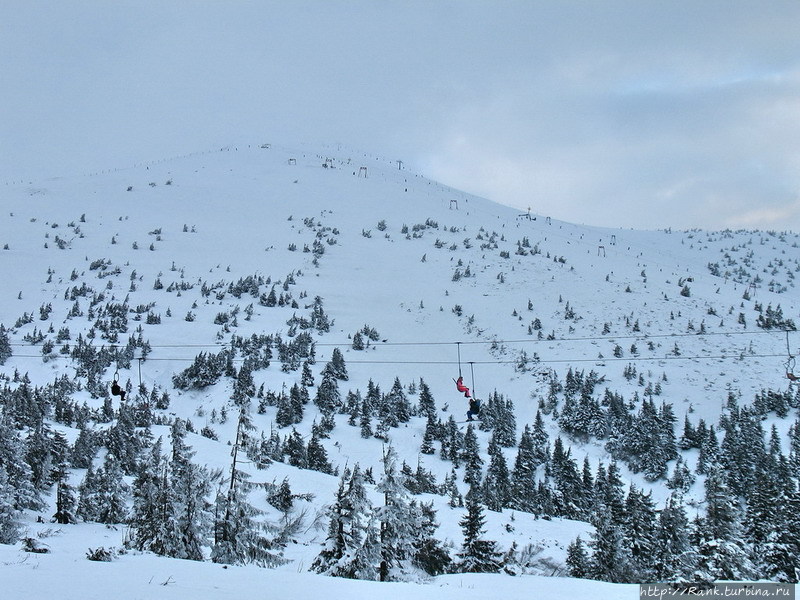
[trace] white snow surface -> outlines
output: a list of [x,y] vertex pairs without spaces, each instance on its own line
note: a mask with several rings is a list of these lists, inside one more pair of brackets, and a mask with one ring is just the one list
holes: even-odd
[[[69,327],[73,340],[89,328],[86,319],[66,319],[72,304],[64,292],[83,282],[132,307],[153,302],[162,324],[130,323],[130,335],[140,325],[154,352],[141,365],[141,383],[171,391],[170,413],[215,428],[220,442],[189,434],[196,462],[227,470],[236,421],[209,424],[209,414],[230,402],[230,383],[221,383],[196,393],[173,390],[170,377],[188,366],[199,351],[217,352],[231,337],[212,321],[217,313],[253,304],[252,320],[239,313],[236,335],[282,333],[293,312],[302,317],[316,295],[335,324],[329,333],[317,337],[316,378],[336,346],[343,351],[350,377],[339,390],[365,390],[370,378],[386,393],[397,376],[405,386],[424,378],[443,414],[462,420],[467,403],[454,389],[459,341],[464,377],[480,398],[496,390],[515,403],[518,433],[532,421],[546,388],[546,371],[594,370],[607,378],[603,385],[629,396],[643,388],[621,376],[624,366],[633,363],[648,382],[663,381],[663,400],[673,404],[680,428],[685,413],[714,425],[730,389],[748,403],[761,388],[785,389],[786,335],[756,328],[754,303],[781,305],[786,318],[798,319],[798,295],[793,283],[800,253],[794,233],[768,232],[639,231],[578,226],[520,212],[447,187],[400,168],[396,161],[341,147],[284,147],[258,141],[106,172],[5,186],[0,191],[4,210],[0,218],[0,322],[10,329],[14,355],[0,368],[5,374],[27,373],[35,386],[75,371],[60,355],[43,362],[40,347],[23,342],[34,329]],[[551,570],[537,575],[449,575],[418,582],[385,584],[329,578],[307,572],[325,537],[325,528],[311,526],[286,550],[287,565],[273,569],[183,561],[123,550],[109,564],[85,560],[88,548],[124,548],[125,527],[36,523],[37,514],[26,514],[26,534],[48,544],[51,554],[25,554],[19,545],[0,545],[0,578],[4,598],[92,599],[281,597],[290,598],[554,598],[558,597],[633,598],[639,588],[563,577],[566,547],[577,535],[588,541],[593,527],[583,522],[536,519],[524,513],[486,511],[487,535],[502,547],[531,545]],[[306,293],[298,308],[265,308],[250,296],[201,299],[200,283],[232,283],[251,274],[281,281],[294,272],[293,298]],[[332,502],[339,478],[275,463],[262,472],[250,467],[253,481],[290,481],[293,492],[315,494],[305,507],[311,519]],[[364,438],[341,415],[325,446],[335,468],[357,463],[380,472],[382,442]],[[419,461],[442,481],[452,464],[418,452],[426,423],[417,418],[390,433],[391,443],[413,469]],[[438,508],[438,537],[460,547],[462,509],[450,508],[443,497],[429,496]],[[300,372],[283,373],[276,357],[269,369],[256,372],[256,385],[278,391],[299,381]],[[579,463],[588,455],[593,465],[611,460],[600,442],[579,443],[565,439]],[[351,335],[366,325],[376,328],[382,340],[361,352],[351,349]],[[669,493],[663,482],[650,483],[620,465],[627,481],[649,490],[660,505]],[[748,272],[726,278],[712,275],[706,265],[717,262]],[[89,264],[103,258],[121,273],[100,279]],[[268,407],[266,414],[252,414],[256,427],[269,433],[276,411]],[[317,240],[326,248],[316,266],[304,248]],[[538,316],[550,341],[529,334],[528,325]],[[541,359],[524,370],[515,368],[521,351]],[[306,436],[316,415],[311,404],[298,430]],[[119,379],[140,384],[137,363]],[[184,281],[196,286],[179,294],[166,287]],[[39,320],[39,307],[48,303],[54,308],[48,320]],[[13,327],[24,312],[35,315],[32,323]],[[81,391],[73,397],[97,407],[99,402]],[[701,477],[688,498],[702,499]],[[775,422],[784,437],[791,422],[775,418]],[[72,441],[78,431],[55,424]],[[84,473],[75,469],[71,483],[78,485]],[[577,317],[564,319],[567,302]],[[152,428],[167,441],[167,427]],[[552,442],[558,427],[548,418]],[[524,238],[527,255],[515,254]],[[454,282],[455,270],[471,274]],[[633,333],[629,325],[638,320],[641,332]],[[488,434],[478,431],[483,450]],[[625,356],[613,357],[618,343]],[[165,289],[152,289],[158,277]],[[505,454],[512,465],[515,448]],[[136,291],[129,291],[133,270]],[[679,293],[688,284],[691,296]]]

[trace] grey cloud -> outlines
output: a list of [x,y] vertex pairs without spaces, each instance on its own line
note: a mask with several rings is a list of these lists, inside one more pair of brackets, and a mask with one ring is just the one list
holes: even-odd
[[751,226],[800,228],[796,207],[800,186],[800,35],[800,4],[792,0],[761,3],[725,0],[659,2],[611,0],[603,3],[576,1],[348,1],[104,2],[97,0],[69,6],[55,0],[35,2],[7,1],[0,19],[0,109],[7,117],[0,125],[0,180],[111,167],[240,140],[276,136],[288,141],[341,142],[398,158],[447,184],[523,208],[530,206],[571,221],[637,227],[722,227],[747,222]]

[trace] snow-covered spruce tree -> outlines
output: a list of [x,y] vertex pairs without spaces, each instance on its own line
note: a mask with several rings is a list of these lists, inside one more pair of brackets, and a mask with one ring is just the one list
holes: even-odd
[[368,379],[367,390],[364,400],[369,406],[371,414],[375,414],[381,399],[381,393],[380,386],[374,383],[372,379]]
[[250,476],[240,469],[237,464],[238,454],[248,434],[249,423],[248,402],[241,406],[235,442],[233,446],[230,480],[226,487],[222,481],[216,497],[213,532],[215,536],[210,558],[213,562],[225,564],[243,564],[252,563],[260,566],[271,567],[281,563],[280,550],[266,534],[271,527],[266,523],[257,519],[265,514],[248,502],[247,496],[253,487],[248,480]]
[[0,365],[4,364],[6,360],[12,356],[12,350],[9,339],[7,331],[4,325],[0,324]]
[[180,419],[176,419],[171,429],[172,455],[170,463],[171,483],[171,508],[176,535],[168,555],[173,557],[194,560],[203,560],[203,549],[208,543],[213,516],[207,498],[210,491],[211,479],[206,469],[191,462],[194,452],[186,442],[186,424]]
[[430,493],[428,494],[441,494],[441,489],[437,482],[436,476],[430,471],[425,469],[418,457],[418,463],[415,471],[403,484],[414,494]]
[[483,460],[480,455],[480,449],[475,431],[472,423],[468,424],[466,432],[464,436],[463,447],[461,454],[465,462],[465,467],[464,482],[471,486],[480,484],[483,478],[482,468],[483,464]]
[[140,464],[133,486],[133,506],[129,522],[132,531],[127,546],[140,550],[150,551],[160,555],[167,555],[175,533],[173,529],[171,492],[168,471],[168,464],[162,450],[162,438],[158,438]]
[[48,474],[48,481],[51,485],[56,482],[62,472],[65,472],[68,467],[68,463],[70,451],[69,444],[65,435],[60,431],[54,431],[52,436],[51,447],[51,451],[52,461],[51,468]]
[[[312,327],[316,329],[320,333],[327,333],[334,322],[328,318],[323,309],[323,302],[321,296],[316,296],[312,307],[311,322]],[[317,248],[324,250],[324,246],[318,245],[319,244],[318,240],[315,240],[315,254]]]
[[330,519],[327,538],[323,548],[310,567],[311,571],[328,575],[356,579],[377,579],[377,567],[379,560],[379,530],[373,514],[373,509],[367,497],[363,475],[357,463],[352,472],[345,467],[336,495],[336,500],[329,510]]
[[302,365],[301,385],[306,388],[314,386],[314,378],[310,366],[309,361],[305,360]]
[[782,309],[779,303],[774,310],[770,303],[765,312],[756,319],[757,326],[764,329],[770,329],[777,328],[787,330],[796,331],[796,327],[792,319],[784,319]]
[[588,394],[581,394],[579,398],[567,397],[563,406],[558,422],[562,430],[568,433],[571,437],[585,442],[594,437],[601,439],[605,438],[608,432],[606,415],[597,399]]
[[434,535],[439,525],[436,520],[436,513],[432,502],[420,505],[422,517],[414,543],[415,552],[412,563],[430,575],[435,576],[447,572],[452,561],[448,551]]
[[90,463],[84,478],[78,487],[79,496],[76,513],[78,517],[85,521],[97,521],[99,513],[98,507],[99,479],[98,473],[95,472],[93,464]]
[[21,518],[22,514],[20,510],[15,507],[14,491],[10,485],[4,464],[0,463],[0,543],[5,544],[14,544],[19,538],[21,534],[22,528]]
[[654,577],[656,581],[681,581],[692,571],[691,564],[692,556],[690,552],[689,535],[689,523],[680,494],[673,492],[666,502],[658,518],[658,525],[652,562],[654,569]]
[[337,347],[333,349],[331,358],[322,371],[329,371],[337,380],[347,381],[349,378],[344,358],[340,349]]
[[56,511],[53,517],[58,524],[71,524],[77,522],[75,512],[77,501],[74,487],[69,484],[69,467],[66,454],[60,458],[54,470],[54,477],[56,485]]
[[295,423],[300,423],[304,417],[305,406],[310,402],[310,398],[308,388],[304,386],[295,383],[289,390],[289,400],[292,422]]
[[123,473],[120,463],[113,454],[107,452],[103,467],[98,472],[98,486],[95,498],[97,514],[96,519],[100,523],[111,524],[124,523],[127,519],[127,501],[129,494],[129,488],[123,479]]
[[712,425],[702,431],[698,425],[699,452],[696,469],[697,474],[706,474],[711,465],[719,460],[720,449],[716,432],[715,427]]
[[592,553],[589,563],[588,574],[589,578],[618,583],[636,582],[638,577],[629,549],[625,544],[623,528],[619,525],[613,522],[608,513],[604,512],[596,517],[595,530],[592,534],[592,539],[589,543]]
[[728,485],[728,476],[721,464],[717,463],[710,468],[705,481],[705,491],[706,507],[705,526],[709,529],[708,533],[717,539],[724,540],[737,536],[740,532],[740,514],[734,497]]
[[483,501],[487,509],[498,512],[509,504],[510,494],[510,482],[509,473],[506,461],[501,449],[496,439],[496,435],[493,434],[490,440],[488,449],[490,460],[482,486],[482,491]]
[[294,504],[294,499],[288,479],[285,477],[281,483],[268,495],[267,500],[269,504],[281,512],[286,514],[290,512]]
[[[334,430],[336,423],[335,416],[332,412],[327,414],[322,414],[320,420],[318,427],[318,437],[321,439],[326,439],[330,438],[330,433]],[[312,428],[313,430],[313,423]]]
[[534,512],[534,495],[536,488],[536,470],[539,465],[533,443],[533,437],[527,424],[521,436],[513,469],[511,475],[509,494],[509,507],[526,512]]
[[232,370],[233,350],[223,349],[217,355],[202,353],[197,355],[192,365],[180,373],[173,376],[173,383],[175,387],[182,390],[195,389],[201,389],[214,384],[224,375]]
[[359,420],[361,407],[363,400],[359,389],[355,391],[349,390],[347,394],[343,408],[344,412],[349,415],[348,424],[354,428]]
[[306,451],[307,463],[307,468],[329,474],[333,474],[334,470],[328,458],[327,452],[320,440],[318,435],[315,431],[310,438]]
[[634,472],[642,472],[648,481],[654,481],[666,475],[668,461],[672,460],[677,457],[677,445],[674,434],[674,417],[670,408],[663,403],[660,412],[655,406],[651,398],[644,398],[640,411],[633,421],[632,425],[624,435],[619,445],[612,448],[612,453],[618,458],[625,460]]
[[362,403],[360,411],[360,434],[362,438],[367,439],[371,438],[373,436],[373,432],[371,423],[372,411],[372,406],[365,397]]
[[652,559],[657,542],[658,524],[655,505],[651,498],[651,493],[646,494],[631,483],[626,501],[625,510],[625,525],[623,529],[625,542],[630,551],[633,568],[637,574],[638,581],[654,581],[654,567]]
[[25,448],[24,457],[30,467],[32,475],[32,482],[36,489],[43,493],[51,486],[50,473],[53,466],[53,432],[49,425],[41,419],[29,434],[25,441]]
[[33,484],[33,473],[29,464],[24,460],[25,452],[25,446],[2,407],[0,407],[0,464],[5,468],[8,483],[13,495],[13,504],[16,509],[27,509],[40,510],[44,508],[44,503],[39,492]]
[[720,446],[719,461],[726,472],[729,486],[732,493],[737,496],[745,496],[753,487],[757,472],[765,469],[768,461],[767,452],[764,441],[765,435],[761,422],[761,417],[753,414],[749,406],[740,410],[735,406],[733,398],[729,398],[729,414],[720,419],[721,426],[726,433]]
[[483,513],[483,508],[478,499],[478,494],[468,493],[466,499],[467,512],[459,523],[463,530],[464,542],[461,550],[457,555],[459,560],[455,566],[458,571],[476,573],[491,573],[498,572],[502,566],[502,554],[497,548],[496,542],[482,539],[481,535],[485,532],[484,526],[485,520]]
[[322,379],[317,389],[317,393],[314,399],[314,402],[323,414],[331,414],[337,411],[341,403],[341,396],[338,387],[337,378],[331,369],[324,369],[322,375]]
[[585,514],[590,514],[595,502],[594,494],[595,486],[594,477],[592,473],[591,464],[588,455],[584,457],[583,467],[581,476],[582,486],[582,499],[581,507]]
[[378,423],[375,428],[374,437],[388,443],[389,441],[389,432],[392,427],[396,427],[396,421],[393,421],[390,412],[384,412],[379,418]]
[[256,395],[256,389],[252,374],[254,368],[253,359],[248,358],[243,361],[242,365],[237,374],[235,379],[231,398],[237,406],[247,403]]
[[411,415],[411,406],[404,392],[403,387],[398,377],[396,377],[393,384],[392,388],[385,398],[387,408],[394,416],[394,420],[400,423],[409,422]]
[[438,426],[437,418],[435,414],[428,413],[427,416],[426,426],[421,446],[419,451],[423,454],[431,455],[435,453],[435,449],[434,442],[437,438]]
[[689,466],[684,462],[683,457],[679,455],[673,470],[673,473],[665,484],[668,488],[682,493],[686,493],[692,485],[696,479]]
[[532,441],[534,457],[537,464],[542,464],[546,462],[550,459],[550,445],[549,438],[541,411],[537,410],[535,421],[532,432]]
[[140,440],[136,433],[134,409],[128,402],[122,402],[118,410],[116,423],[109,429],[107,439],[107,446],[110,453],[114,455],[125,475],[134,475],[141,447]]
[[449,505],[454,508],[463,506],[464,504],[463,497],[458,488],[457,477],[455,469],[454,467],[446,477],[443,486],[445,495],[449,497]]
[[302,418],[298,420],[292,403],[289,395],[282,393],[278,396],[277,408],[275,420],[276,425],[282,428],[300,422]]
[[286,462],[291,465],[303,469],[308,468],[308,459],[306,446],[300,433],[293,427],[291,434],[288,435],[283,445],[283,453],[287,458]]
[[730,580],[752,580],[756,575],[756,570],[748,555],[747,545],[742,536],[741,517],[737,500],[730,490],[727,480],[727,474],[718,462],[709,467],[705,483],[706,514],[704,518],[698,517],[692,522],[690,540],[697,554],[695,577],[703,581]]
[[765,577],[774,581],[797,583],[800,570],[800,493],[792,491],[782,501],[784,519],[782,524],[767,535],[766,541],[763,545],[763,563],[765,567]]
[[441,457],[446,460],[450,460],[456,468],[460,465],[460,462],[464,444],[464,435],[460,430],[454,417],[451,414],[444,428],[441,450]]
[[391,445],[385,449],[383,459],[384,471],[375,489],[383,494],[385,504],[377,509],[377,517],[380,524],[380,552],[379,575],[380,581],[401,580],[408,570],[415,551],[414,545],[420,530],[422,516],[418,506],[410,503],[407,490],[401,480],[402,475],[397,471],[397,457],[395,451]]
[[365,344],[364,337],[361,332],[357,332],[353,335],[352,342],[352,349],[357,351],[361,351],[365,349]]
[[743,521],[745,538],[752,549],[752,554],[759,570],[760,577],[764,577],[766,566],[763,550],[770,532],[785,528],[785,505],[791,492],[783,489],[776,472],[771,466],[772,460],[763,460],[761,469],[756,472],[755,479],[748,490],[746,499],[747,503],[746,510]]
[[587,578],[589,574],[589,557],[582,539],[578,536],[567,548],[567,556],[565,562],[568,568],[569,576],[577,578]]
[[595,505],[592,515],[596,515],[606,512],[614,525],[624,525],[625,517],[624,486],[617,463],[612,461],[606,469],[602,464],[598,465],[594,491]]
[[420,379],[418,405],[418,411],[420,415],[430,417],[431,415],[435,417],[436,415],[436,406],[435,401],[428,385],[424,380]]
[[795,477],[800,477],[800,413],[798,413],[797,417],[792,425],[789,429],[789,464],[791,465],[792,473]]
[[481,408],[481,417],[480,429],[484,431],[493,431],[496,437],[497,443],[502,447],[512,447],[516,445],[516,420],[513,403],[510,399],[505,399],[503,395],[496,391],[488,395],[488,399]]
[[565,450],[562,438],[558,437],[553,446],[552,458],[549,465],[549,469],[553,484],[552,497],[553,508],[555,515],[578,519],[585,518],[584,509],[586,496],[588,491],[584,490],[580,472],[575,461],[571,456],[571,450]]

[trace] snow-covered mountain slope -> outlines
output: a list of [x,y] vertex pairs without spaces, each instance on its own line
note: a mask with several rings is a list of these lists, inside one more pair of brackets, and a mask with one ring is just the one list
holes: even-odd
[[[674,407],[677,437],[685,416],[715,425],[731,393],[747,404],[762,389],[786,390],[785,363],[799,344],[795,333],[787,333],[800,308],[793,274],[800,269],[798,235],[784,232],[630,231],[574,225],[520,212],[446,187],[403,169],[397,161],[369,156],[340,147],[290,148],[258,143],[231,147],[92,175],[6,186],[2,191],[0,323],[6,327],[13,354],[0,369],[9,377],[26,374],[34,386],[45,386],[64,374],[85,384],[70,397],[100,411],[105,399],[90,392],[69,354],[79,335],[96,347],[122,347],[137,336],[148,343],[146,359],[108,366],[102,375],[106,386],[116,377],[135,394],[138,386],[170,393],[169,407],[157,413],[164,423],[177,416],[214,433],[218,440],[190,432],[197,463],[228,470],[237,429],[233,406],[231,378],[201,389],[176,390],[172,377],[190,367],[199,353],[216,354],[236,337],[279,336],[285,342],[312,331],[316,357],[312,370],[317,385],[325,364],[340,350],[349,375],[338,383],[343,400],[349,391],[366,394],[370,380],[386,394],[397,378],[415,406],[421,381],[429,386],[442,421],[463,419],[468,404],[452,383],[460,371],[477,396],[485,400],[495,392],[514,403],[517,437],[545,403],[552,380],[563,380],[569,371],[597,374],[596,396],[606,387],[634,404],[647,395]],[[429,470],[441,485],[454,464],[420,452],[427,421],[418,415],[388,431],[388,440],[364,437],[340,413],[325,445],[332,466],[340,471],[357,463],[379,474],[387,440],[408,465]],[[582,521],[543,519],[509,510],[487,513],[487,532],[506,551],[512,543],[535,550],[540,574],[564,574],[565,547],[578,535],[587,540],[594,528]],[[280,569],[305,572],[318,553],[327,532],[310,524],[333,501],[339,478],[275,462],[266,471],[246,466],[255,482],[291,482],[293,492],[307,495],[308,527],[284,553],[291,561]],[[299,366],[283,368],[276,352],[269,367],[253,371],[255,437],[276,430],[277,407],[258,401],[267,393],[281,394],[302,381]],[[587,457],[592,467],[611,462],[604,439],[566,435],[549,412],[544,419],[551,442],[560,434],[578,462]],[[439,537],[460,548],[462,508],[450,508],[445,496],[425,495],[438,508]],[[59,525],[58,536],[90,545],[122,546],[125,531],[94,538],[92,525]],[[651,491],[659,506],[670,495],[663,479],[652,481],[620,464],[624,481]],[[102,331],[108,305],[125,306],[127,323],[122,332]],[[321,414],[311,403],[296,430],[307,440]],[[10,568],[18,550],[1,545],[3,570],[26,578],[26,566]],[[53,423],[72,442],[79,436],[76,423]],[[374,334],[364,350],[354,349],[354,337]],[[53,527],[34,523],[31,511],[26,524],[31,534]],[[702,498],[702,478],[686,495],[697,502]],[[484,461],[490,432],[477,431]],[[119,563],[135,569],[141,557],[122,556]],[[155,424],[152,434],[169,439],[169,427]],[[785,437],[791,421],[771,416]],[[77,486],[86,471],[74,468],[70,480]],[[64,552],[76,552],[76,544],[52,542]],[[312,326],[320,308],[328,327]],[[502,451],[511,465],[516,452],[511,446]],[[684,456],[693,464],[697,452],[689,449]],[[267,305],[274,289],[278,305]],[[262,495],[258,506],[271,510]]]

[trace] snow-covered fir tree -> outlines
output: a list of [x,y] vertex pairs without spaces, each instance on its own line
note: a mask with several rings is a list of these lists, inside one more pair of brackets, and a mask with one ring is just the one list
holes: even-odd
[[5,544],[14,544],[19,538],[23,528],[21,518],[22,514],[20,510],[15,507],[14,489],[11,486],[6,472],[5,465],[0,464],[0,543]]
[[745,542],[742,536],[741,517],[739,506],[728,485],[727,476],[720,463],[713,463],[709,468],[705,483],[705,502],[706,512],[704,517],[699,516],[692,522],[690,540],[696,552],[695,578],[704,581],[715,581],[719,579],[734,580],[750,580],[756,575],[755,567],[749,557]]
[[476,494],[468,493],[466,499],[466,507],[467,511],[460,523],[463,532],[464,540],[461,551],[457,555],[459,559],[455,566],[460,572],[477,573],[491,573],[498,572],[502,566],[502,553],[498,550],[496,541],[483,539],[485,520],[483,509]]
[[321,442],[318,432],[314,431],[308,443],[306,451],[307,468],[329,474],[333,474],[334,471],[327,454],[325,448]]
[[415,553],[415,542],[420,531],[422,516],[418,506],[410,501],[407,490],[402,481],[402,474],[398,472],[396,452],[390,444],[384,451],[383,462],[383,473],[376,487],[383,496],[384,504],[376,511],[380,526],[380,551],[379,580],[385,581],[402,579],[404,574],[409,568]]
[[56,510],[52,518],[60,524],[72,524],[78,522],[75,513],[77,503],[77,499],[74,488],[69,481],[70,472],[68,462],[66,451],[60,458],[54,470],[54,476],[56,487]]
[[481,455],[477,437],[473,424],[469,423],[464,436],[462,456],[465,462],[464,481],[468,486],[479,485],[483,479],[482,467],[484,462]]
[[488,449],[490,460],[482,486],[482,497],[484,505],[490,510],[498,512],[509,505],[511,488],[509,473],[506,460],[494,434],[490,438]]
[[526,425],[521,436],[510,480],[508,505],[512,508],[526,512],[534,512],[534,495],[536,488],[536,470],[539,465],[530,428]]
[[172,503],[167,461],[163,453],[162,439],[158,438],[153,444],[140,464],[133,487],[133,506],[129,522],[132,532],[127,545],[140,550],[146,550],[162,555],[167,555],[172,542],[173,531],[172,526]]
[[331,506],[328,512],[329,516],[328,534],[322,550],[311,565],[310,570],[332,576],[359,579],[376,579],[379,556],[379,533],[372,506],[368,500],[363,477],[360,467],[357,463],[352,470],[345,468],[340,480],[335,502]]
[[689,534],[689,523],[680,493],[673,492],[666,502],[658,517],[658,528],[655,541],[655,545],[651,563],[654,570],[653,575],[656,581],[681,581],[691,573],[693,558],[690,551]]
[[569,575],[578,578],[587,578],[589,575],[589,556],[583,541],[579,535],[576,539],[571,542],[567,549],[567,554],[565,562],[569,570]]
[[34,476],[31,467],[25,459],[25,445],[12,425],[11,421],[6,415],[4,410],[0,407],[0,463],[5,469],[8,484],[13,496],[13,504],[16,509],[25,509],[40,510],[45,506],[40,491],[36,489],[33,483]]
[[245,564],[250,563],[268,567],[275,566],[281,562],[280,550],[268,534],[272,528],[263,518],[264,513],[249,502],[248,497],[254,487],[249,481],[249,475],[238,467],[239,455],[250,428],[248,403],[244,402],[241,407],[233,449],[229,480],[220,482],[215,502],[211,558],[213,562],[225,564]]
[[317,393],[314,399],[314,403],[323,413],[328,414],[336,412],[340,406],[341,398],[336,376],[332,369],[326,369],[322,375],[322,379],[317,389]]
[[12,356],[12,349],[9,338],[8,333],[4,325],[0,324],[0,365],[5,364],[6,360]]
[[107,453],[102,468],[97,471],[97,489],[94,498],[96,514],[95,520],[102,523],[111,524],[123,523],[127,521],[128,509],[129,486],[124,482],[122,468],[119,462],[113,454]]
[[625,543],[623,527],[613,521],[608,513],[601,513],[595,518],[596,524],[589,546],[592,552],[588,567],[588,574],[591,578],[618,583],[636,582],[638,575],[629,548]]
[[172,452],[169,465],[171,490],[170,498],[171,504],[170,510],[174,528],[175,536],[171,541],[172,545],[166,555],[193,560],[203,560],[205,547],[209,544],[213,514],[207,498],[211,488],[211,479],[206,468],[192,462],[194,452],[186,441],[186,426],[183,420],[176,419],[171,429]]

